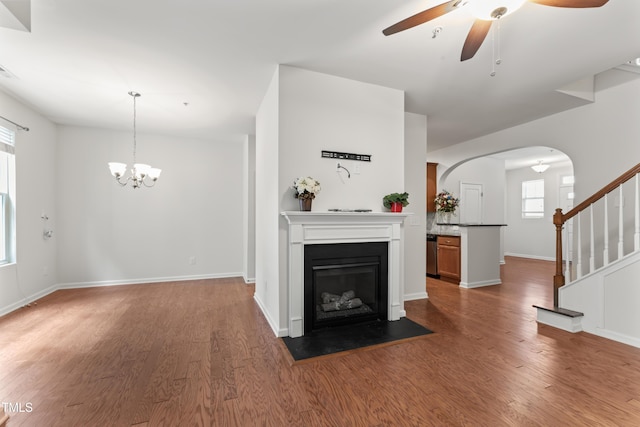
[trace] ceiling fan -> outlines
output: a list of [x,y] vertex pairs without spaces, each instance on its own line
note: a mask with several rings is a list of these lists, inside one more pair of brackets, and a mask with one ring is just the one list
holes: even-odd
[[467,5],[477,17],[470,30],[463,46],[461,57],[461,62],[472,58],[481,46],[489,31],[493,22],[515,11],[527,1],[538,4],[548,6],[570,8],[592,8],[601,7],[610,0],[451,0],[423,11],[401,21],[383,30],[383,35],[388,36],[409,29],[437,18],[461,7]]

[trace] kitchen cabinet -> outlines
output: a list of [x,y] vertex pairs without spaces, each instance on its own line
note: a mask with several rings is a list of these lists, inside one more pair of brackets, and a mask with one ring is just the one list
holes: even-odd
[[442,280],[446,280],[458,284],[460,283],[461,273],[460,263],[461,257],[460,236],[444,236],[442,235],[437,237],[437,248],[438,252],[437,256],[438,272]]
[[436,179],[437,181],[437,163],[429,163],[428,161],[426,171],[426,212],[435,212],[436,210],[434,200],[436,196],[437,190]]

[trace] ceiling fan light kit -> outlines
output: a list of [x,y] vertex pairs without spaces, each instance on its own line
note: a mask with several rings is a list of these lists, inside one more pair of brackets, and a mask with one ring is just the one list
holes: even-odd
[[464,43],[461,55],[461,62],[473,57],[483,43],[494,21],[498,20],[516,11],[527,1],[537,4],[546,6],[568,8],[592,8],[601,7],[610,0],[451,0],[418,13],[395,24],[383,30],[383,35],[388,36],[412,28],[440,17],[459,8],[467,6],[477,18],[473,24]]
[[471,0],[467,2],[469,10],[476,18],[488,21],[497,20],[514,12],[522,6],[527,0],[501,0],[485,1]]

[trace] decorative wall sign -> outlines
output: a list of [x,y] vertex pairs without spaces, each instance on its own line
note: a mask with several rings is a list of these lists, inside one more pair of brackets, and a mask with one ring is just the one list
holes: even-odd
[[349,160],[362,161],[371,162],[371,155],[367,154],[359,154],[339,152],[322,150],[321,157],[326,158],[332,159]]

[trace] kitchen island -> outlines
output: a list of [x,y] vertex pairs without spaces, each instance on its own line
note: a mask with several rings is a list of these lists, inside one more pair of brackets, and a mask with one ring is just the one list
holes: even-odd
[[[505,224],[439,224],[430,233],[440,236],[459,236],[459,251],[460,257],[459,286],[465,288],[473,288],[501,284],[500,271],[501,257],[501,243],[500,230]],[[438,248],[439,256],[446,255]]]

